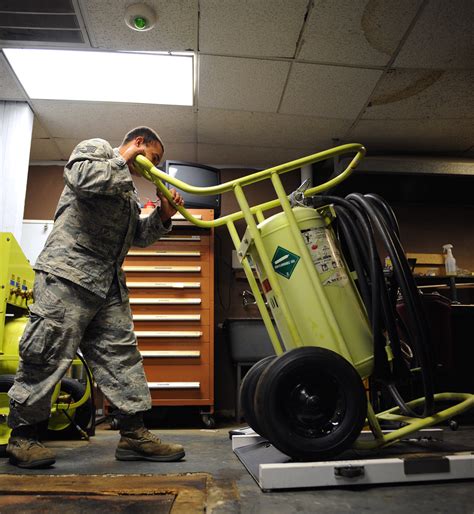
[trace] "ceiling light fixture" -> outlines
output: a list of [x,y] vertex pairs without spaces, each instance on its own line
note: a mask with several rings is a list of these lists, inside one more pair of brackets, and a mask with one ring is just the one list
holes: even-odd
[[147,5],[143,3],[138,3],[129,6],[125,12],[125,23],[130,29],[141,32],[151,30],[155,26],[157,17],[155,11]]
[[150,53],[107,52],[43,49],[24,49],[4,48],[3,51],[30,99],[70,100],[179,105],[193,106],[193,53],[168,54]]

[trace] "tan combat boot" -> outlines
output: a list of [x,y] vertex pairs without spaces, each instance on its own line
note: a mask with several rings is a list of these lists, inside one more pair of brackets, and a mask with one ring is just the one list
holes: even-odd
[[31,469],[49,467],[55,463],[55,454],[35,438],[31,437],[17,436],[11,436],[8,443],[6,451],[9,458],[10,463],[19,467]]
[[121,430],[121,438],[116,449],[115,456],[117,460],[130,461],[140,460],[166,462],[178,461],[186,455],[183,446],[178,444],[164,443],[156,436],[149,431],[145,427],[141,427],[130,430]]

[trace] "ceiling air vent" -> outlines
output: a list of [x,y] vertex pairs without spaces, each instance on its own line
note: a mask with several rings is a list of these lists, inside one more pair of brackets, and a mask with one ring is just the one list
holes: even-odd
[[0,45],[5,46],[20,45],[25,46],[59,46],[78,47],[90,46],[81,16],[76,1],[72,0],[0,0]]

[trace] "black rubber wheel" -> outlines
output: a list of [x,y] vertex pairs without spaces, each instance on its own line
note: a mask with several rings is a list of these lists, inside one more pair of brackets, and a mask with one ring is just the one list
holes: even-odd
[[0,375],[0,393],[7,393],[9,390],[13,385],[15,377],[15,375]]
[[[39,431],[42,438],[47,439],[73,439],[79,437],[80,435],[76,427],[71,424],[62,430],[50,430],[46,427],[49,422],[45,421],[39,424]],[[86,389],[85,385],[75,379],[64,378],[61,382],[61,392],[70,395],[72,402],[81,399]],[[78,425],[85,431],[90,421],[92,414],[92,402],[90,397],[84,404],[75,410],[74,414],[70,415],[74,422]],[[0,392],[7,393],[14,383],[15,375],[0,375]]]
[[297,460],[316,461],[330,458],[349,448],[357,438],[363,427],[367,412],[367,400],[362,380],[354,367],[346,360],[335,352],[320,347],[301,347],[285,353],[265,368],[256,387],[255,408],[258,422],[269,441],[282,452]]
[[241,406],[244,414],[244,417],[249,426],[258,434],[264,436],[263,429],[260,425],[255,414],[254,402],[255,398],[256,387],[262,373],[271,362],[276,359],[276,356],[272,355],[262,359],[253,365],[243,378],[240,389]]
[[[83,405],[77,408],[73,414],[67,412],[71,418],[83,431],[87,432],[87,427],[90,423],[93,408],[90,396]],[[63,378],[61,384],[60,394],[64,394],[69,395],[71,399],[71,403],[80,400],[84,395],[86,388],[84,384],[75,379]],[[74,439],[82,436],[72,423],[62,430],[53,430],[49,429],[44,433],[44,437],[48,439]]]

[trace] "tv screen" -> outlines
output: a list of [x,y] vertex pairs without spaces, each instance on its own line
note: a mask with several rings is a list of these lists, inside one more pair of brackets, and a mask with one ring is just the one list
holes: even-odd
[[[218,169],[203,165],[192,163],[176,161],[166,161],[165,166],[165,172],[171,176],[188,184],[199,187],[205,187],[214,186],[220,184],[220,170]],[[216,217],[220,215],[220,195],[213,195],[205,196],[190,194],[176,188],[183,197],[185,203],[185,207],[192,208],[214,209]],[[170,184],[167,184],[169,188],[174,187]]]

